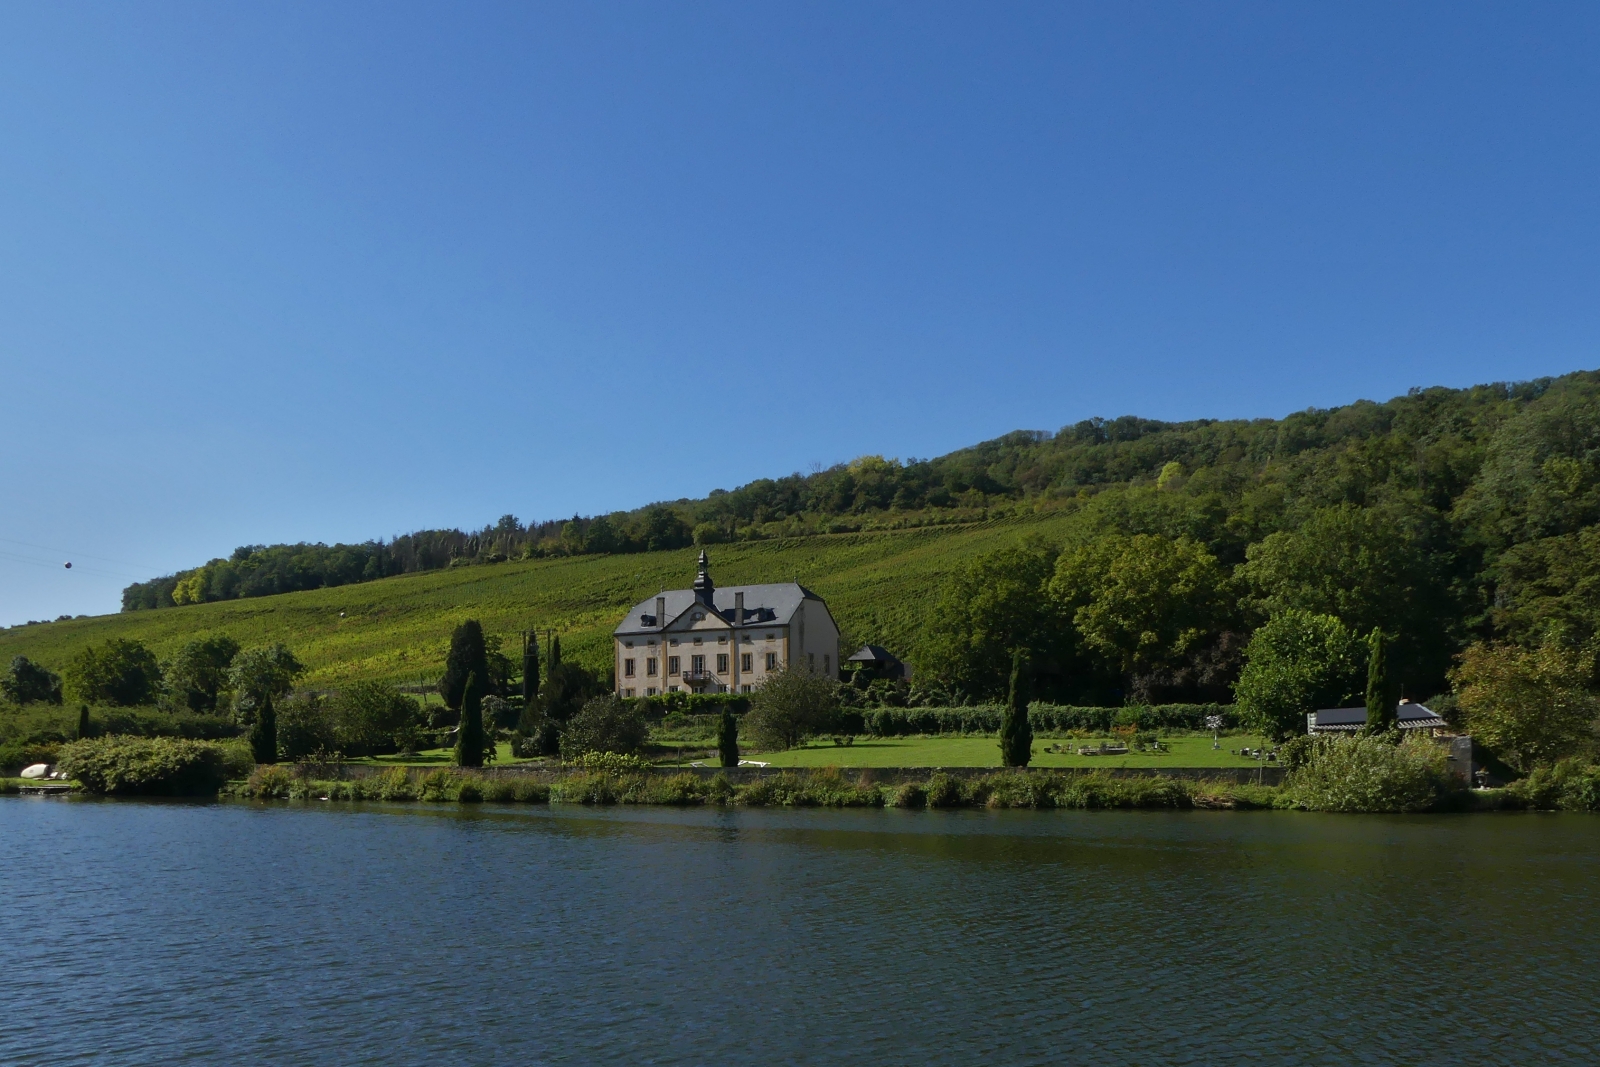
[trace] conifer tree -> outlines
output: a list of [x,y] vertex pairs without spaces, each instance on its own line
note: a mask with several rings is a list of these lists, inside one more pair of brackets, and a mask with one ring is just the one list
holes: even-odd
[[549,657],[549,669],[548,674],[553,677],[555,673],[561,664],[561,653],[559,637],[557,634],[552,639]]
[[1013,654],[1007,703],[1000,734],[1000,744],[1003,764],[1008,767],[1027,767],[1031,760],[1032,730],[1028,720],[1029,688],[1029,664],[1025,650],[1018,648]]
[[89,737],[91,732],[91,725],[88,705],[80,705],[78,717],[77,735],[78,739],[83,739]]
[[255,762],[259,764],[275,764],[278,758],[276,720],[275,711],[270,694],[263,697],[256,710],[249,736],[249,740]]
[[1368,637],[1369,650],[1366,695],[1367,721],[1366,732],[1370,734],[1384,733],[1396,726],[1396,698],[1390,675],[1387,653],[1388,640],[1380,629],[1375,628]]
[[718,732],[718,748],[721,767],[737,767],[740,759],[740,753],[738,745],[738,724],[733,712],[728,707],[724,706]]
[[457,765],[465,768],[482,766],[485,738],[482,714],[482,691],[476,673],[469,673],[465,682],[461,704],[461,714],[455,753]]
[[540,673],[538,661],[536,635],[531,633],[526,638],[523,656],[523,686],[524,708],[532,708],[537,699],[540,685]]
[[480,688],[486,686],[489,676],[486,646],[482,627],[476,619],[467,619],[453,630],[444,674],[439,683],[439,690],[448,708],[455,711],[461,708],[466,679],[475,674],[479,681]]

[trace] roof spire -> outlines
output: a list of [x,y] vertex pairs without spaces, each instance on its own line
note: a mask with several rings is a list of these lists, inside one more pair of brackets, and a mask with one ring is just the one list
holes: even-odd
[[693,585],[695,599],[707,607],[713,607],[714,583],[709,573],[709,561],[706,551],[702,548],[698,561],[698,573]]

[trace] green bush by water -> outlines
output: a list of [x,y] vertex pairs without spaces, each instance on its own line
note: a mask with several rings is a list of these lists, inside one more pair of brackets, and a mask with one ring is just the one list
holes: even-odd
[[1309,810],[1335,812],[1416,812],[1436,810],[1449,805],[1464,793],[1464,785],[1449,771],[1445,750],[1423,738],[1396,744],[1383,737],[1316,737],[1305,750],[1302,763],[1289,773],[1283,789],[1300,806]]
[[58,769],[90,792],[104,794],[185,795],[217,793],[228,780],[230,764],[237,768],[237,760],[219,744],[174,738],[105,737],[75,741],[62,747]]

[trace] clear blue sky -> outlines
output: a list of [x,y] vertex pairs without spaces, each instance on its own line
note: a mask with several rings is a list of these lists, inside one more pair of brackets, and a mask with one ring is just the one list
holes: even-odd
[[928,457],[1017,428],[1053,429],[1087,416],[1271,416],[1429,385],[1525,378],[1600,365],[1600,8],[1592,4],[627,4],[13,3],[0,13],[0,623],[116,609],[121,586],[260,542],[362,540],[430,526],[478,526],[510,511],[527,520],[637,506],[871,453]]

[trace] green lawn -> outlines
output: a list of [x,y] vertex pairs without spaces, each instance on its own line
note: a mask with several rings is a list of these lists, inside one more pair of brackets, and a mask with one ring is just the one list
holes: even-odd
[[[778,753],[746,753],[744,758],[781,767],[999,767],[998,739],[985,737],[912,737],[908,738],[858,738],[851,746],[836,746],[831,741],[813,742],[804,747]],[[1035,739],[1032,767],[1256,767],[1257,762],[1229,753],[1241,748],[1262,746],[1262,738],[1248,735],[1222,737],[1220,750],[1213,750],[1210,736],[1164,738],[1171,751],[1159,754],[1140,753],[1112,756],[1081,756],[1046,751],[1050,746],[1059,744],[1063,749],[1099,744],[1100,739]]]
[[[389,755],[352,758],[348,763],[384,766],[449,767],[455,766],[455,751],[449,747],[422,751],[412,756]],[[512,755],[510,743],[501,742],[496,745],[496,758],[492,765],[497,766],[532,761],[516,758]]]
[[[515,650],[520,630],[531,627],[559,631],[566,656],[596,668],[610,665],[610,632],[628,607],[662,588],[683,588],[693,580],[696,549],[629,555],[593,556],[463,567],[327,589],[0,629],[0,663],[22,653],[58,671],[87,644],[119,637],[142,641],[159,657],[170,656],[197,634],[226,633],[247,647],[282,641],[310,668],[299,683],[310,688],[337,688],[356,679],[414,683],[438,679],[453,626],[471,616]],[[1059,538],[1072,520],[1060,511],[967,525],[830,535],[715,546],[709,549],[715,578],[722,585],[800,580],[826,599],[843,633],[842,648],[873,640],[903,654],[915,646],[940,581],[968,558],[1034,534]]]

